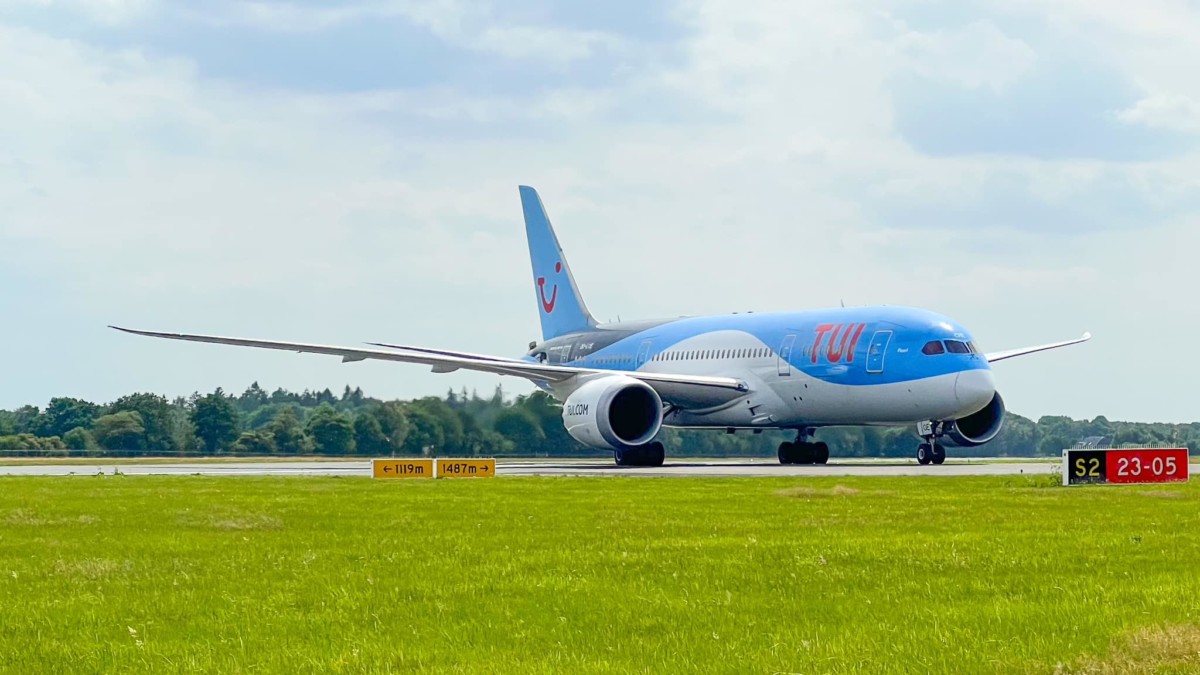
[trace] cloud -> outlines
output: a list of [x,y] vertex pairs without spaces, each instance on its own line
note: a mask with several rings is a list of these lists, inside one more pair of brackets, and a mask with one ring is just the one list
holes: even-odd
[[956,30],[942,30],[929,32],[907,31],[895,40],[896,53],[903,59],[906,70],[926,79],[968,88],[988,87],[994,91],[1002,90],[1029,71],[1037,61],[1036,51],[1024,41],[1010,37],[989,22],[977,21]]
[[[71,393],[104,400],[137,388],[179,393],[260,382],[297,388],[355,383],[381,396],[413,396],[465,385],[490,390],[496,379],[459,374],[438,378],[418,368],[343,366],[320,359],[131,340],[102,331],[105,323],[334,342],[376,339],[512,354],[537,333],[515,185],[538,185],[591,308],[606,319],[879,302],[929,306],[962,319],[992,349],[1018,346],[1094,330],[1093,351],[1011,367],[1001,374],[1005,394],[1018,412],[1188,418],[1180,380],[1139,372],[1121,348],[1144,339],[1126,315],[1166,316],[1183,335],[1200,327],[1169,295],[1188,282],[1177,258],[1197,223],[1195,130],[1184,121],[1194,85],[1140,59],[1147,39],[1102,16],[1073,28],[1085,6],[1068,5],[1048,18],[1020,3],[997,16],[913,22],[899,9],[831,1],[764,8],[726,0],[693,0],[676,5],[663,36],[570,24],[525,4],[503,15],[487,5],[393,3],[213,5],[203,17],[175,7],[146,6],[134,24],[67,35],[50,26],[0,18],[0,202],[0,255],[9,285],[23,290],[4,305],[29,331],[8,333],[5,353],[37,355],[2,364],[18,387],[0,407]],[[356,39],[381,44],[400,25],[437,43],[437,50],[391,57],[340,48]],[[423,68],[422,54],[441,68],[418,77],[366,78],[342,88],[348,73],[369,65],[408,74]],[[1160,402],[1111,396],[1113,377],[1169,392]],[[246,46],[220,70],[202,55],[219,33]],[[273,39],[289,42],[275,64],[244,77]],[[1183,36],[1157,36],[1164,54],[1189,54]],[[1080,47],[1112,39],[1119,46],[1105,52]],[[321,54],[309,62],[287,57],[307,49]]]
[[1179,94],[1161,94],[1140,99],[1134,106],[1118,112],[1118,119],[1125,123],[1192,133],[1200,132],[1200,102]]
[[159,3],[155,0],[14,0],[9,9],[26,9],[61,10],[72,13],[77,13],[105,25],[114,26],[140,19],[151,13]]
[[207,10],[189,9],[186,14],[201,22],[221,26],[249,26],[268,32],[314,33],[348,25],[400,20],[425,29],[444,42],[463,49],[482,52],[508,59],[541,61],[560,64],[588,58],[602,51],[621,49],[627,42],[604,31],[574,29],[560,26],[513,23],[506,20],[504,9],[487,2],[380,0],[371,2],[352,2],[317,5],[278,1],[262,2],[232,2]]

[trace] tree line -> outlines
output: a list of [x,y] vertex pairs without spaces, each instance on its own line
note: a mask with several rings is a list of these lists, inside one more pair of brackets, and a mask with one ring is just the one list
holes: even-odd
[[[607,452],[585,447],[572,439],[563,428],[560,405],[542,391],[509,399],[499,387],[487,398],[465,390],[407,401],[375,399],[347,386],[339,397],[329,390],[296,393],[277,388],[269,393],[255,382],[238,396],[218,390],[170,400],[152,393],[134,393],[103,405],[75,398],[53,398],[45,408],[29,405],[13,410],[0,410],[0,454],[177,455],[241,455],[428,456],[529,456],[552,457],[607,456]],[[1088,437],[1103,437],[1109,445],[1163,443],[1200,451],[1200,423],[1180,424],[1112,422],[1101,416],[1089,421],[1049,415],[1035,421],[1010,413],[997,440],[979,448],[951,451],[958,456],[1023,456],[1054,455]],[[780,441],[792,438],[786,431],[755,433],[665,429],[661,437],[669,456],[773,456]],[[828,442],[833,456],[906,457],[913,455],[917,441],[912,428],[842,427],[818,430],[817,438]]]

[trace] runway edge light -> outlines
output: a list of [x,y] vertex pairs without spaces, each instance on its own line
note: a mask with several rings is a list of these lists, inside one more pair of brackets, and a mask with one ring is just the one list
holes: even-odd
[[1187,448],[1139,448],[1101,449],[1086,448],[1062,450],[1062,478],[1064,486],[1092,484],[1148,484],[1178,482],[1187,482],[1189,478],[1189,452]]
[[390,458],[386,459],[372,459],[372,477],[388,479],[405,478],[431,478],[435,476],[433,459],[410,458],[400,459]]
[[438,458],[437,463],[437,478],[465,478],[494,477],[496,473],[496,459],[479,459],[475,458],[467,459]]

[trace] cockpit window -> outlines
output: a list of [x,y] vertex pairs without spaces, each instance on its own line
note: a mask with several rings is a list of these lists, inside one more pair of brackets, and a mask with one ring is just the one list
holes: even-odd
[[927,355],[936,355],[945,353],[945,349],[940,341],[936,341],[927,342],[922,349],[922,352]]
[[971,353],[971,351],[965,342],[953,340],[946,340],[945,342],[947,350],[951,353],[958,354],[964,354]]

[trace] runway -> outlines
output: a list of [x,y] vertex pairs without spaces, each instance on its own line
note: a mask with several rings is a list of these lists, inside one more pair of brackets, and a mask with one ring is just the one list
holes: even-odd
[[[774,461],[763,458],[750,460],[683,460],[652,468],[617,467],[609,460],[498,461],[497,474],[501,476],[631,476],[664,477],[702,476],[707,477],[929,476],[964,476],[1046,474],[1054,472],[1059,463],[985,459],[951,460],[940,466],[920,466],[913,460],[832,460],[826,465],[780,465]],[[56,476],[108,474],[141,475],[266,476],[345,476],[368,477],[372,474],[370,460],[347,461],[209,462],[181,463],[113,463],[77,464],[57,463],[27,464],[0,464],[0,476]]]

